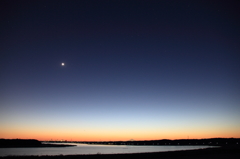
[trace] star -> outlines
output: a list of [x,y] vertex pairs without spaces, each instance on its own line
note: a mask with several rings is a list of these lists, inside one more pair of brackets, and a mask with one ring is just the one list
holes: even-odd
[[66,63],[61,63],[62,66],[66,65],[64,64]]

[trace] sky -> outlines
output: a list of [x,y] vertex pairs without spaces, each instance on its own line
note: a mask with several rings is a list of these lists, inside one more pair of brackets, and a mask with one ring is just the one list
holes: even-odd
[[184,0],[180,1],[170,0],[104,0],[100,1],[96,0],[67,1],[59,0],[37,0],[33,1],[1,0],[0,5],[0,116],[0,138],[12,139],[16,138],[46,140],[101,141],[149,140],[168,139],[196,139],[218,137],[231,137],[240,138],[240,22],[239,1],[205,0]]

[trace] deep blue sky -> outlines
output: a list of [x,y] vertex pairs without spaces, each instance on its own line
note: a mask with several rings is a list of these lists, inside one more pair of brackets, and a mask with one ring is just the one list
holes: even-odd
[[[240,137],[240,115],[240,91],[240,54],[240,15],[239,11],[240,3],[236,1],[221,1],[217,0],[209,1],[142,1],[123,1],[117,0],[107,1],[13,1],[1,0],[0,5],[1,24],[0,29],[1,74],[0,93],[0,126],[4,131],[0,132],[0,138],[26,138],[49,139],[102,140],[152,139],[171,138],[185,138],[189,135],[196,138],[219,137]],[[65,66],[60,66],[63,61]]]

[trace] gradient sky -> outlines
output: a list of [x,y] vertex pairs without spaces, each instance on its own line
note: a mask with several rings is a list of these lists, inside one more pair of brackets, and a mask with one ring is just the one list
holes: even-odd
[[[221,137],[240,137],[240,22],[239,1],[233,1],[208,0],[194,1],[190,0],[180,1],[167,0],[163,1],[131,0],[93,1],[89,0],[73,1],[36,0],[32,1],[0,0],[0,77],[0,138],[32,138],[42,140],[67,140],[94,141],[172,139]],[[60,66],[63,61],[66,66]]]

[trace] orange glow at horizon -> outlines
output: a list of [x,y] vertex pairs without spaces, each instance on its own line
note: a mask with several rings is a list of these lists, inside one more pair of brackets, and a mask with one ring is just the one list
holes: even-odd
[[167,132],[163,133],[155,132],[157,133],[147,132],[142,133],[128,132],[123,133],[111,132],[108,133],[104,132],[91,132],[79,133],[71,132],[73,133],[68,132],[46,131],[39,131],[41,132],[33,131],[27,131],[21,130],[23,131],[17,131],[9,133],[9,131],[2,131],[0,134],[1,138],[12,139],[16,138],[23,139],[36,139],[41,141],[54,140],[80,141],[127,141],[132,139],[135,140],[155,140],[168,139],[172,140],[177,139],[188,139],[186,138],[193,139],[214,138],[219,138],[217,137],[224,138],[240,138],[240,137],[239,133],[235,132],[224,132],[220,133],[214,132],[210,132],[205,131],[197,133],[191,133],[187,134],[186,132]]

